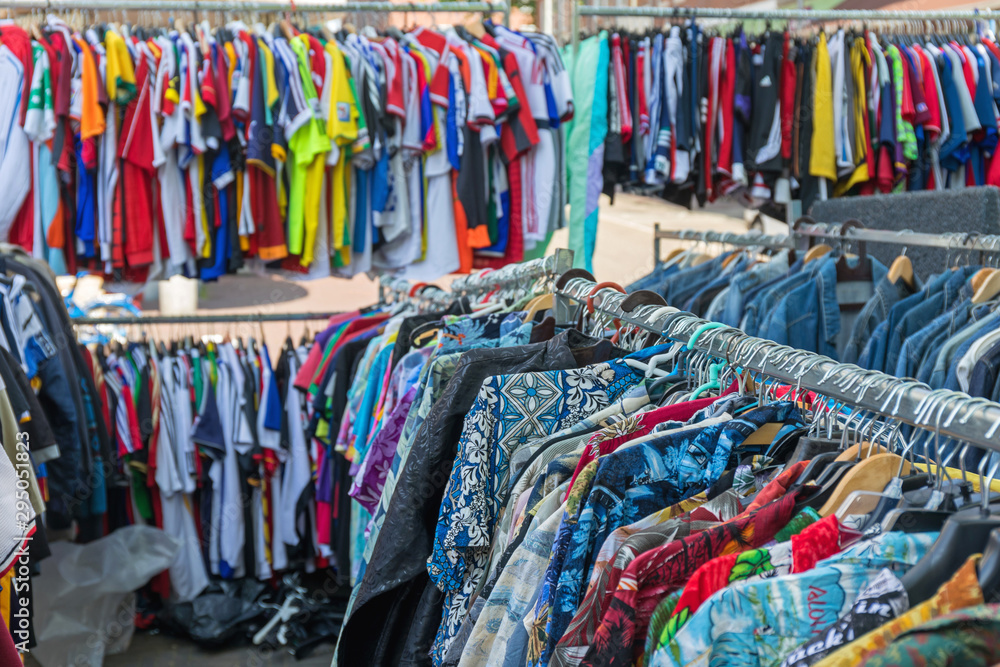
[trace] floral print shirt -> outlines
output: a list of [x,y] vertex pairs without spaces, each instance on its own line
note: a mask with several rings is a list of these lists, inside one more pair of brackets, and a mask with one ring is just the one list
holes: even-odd
[[953,577],[942,585],[935,595],[897,618],[890,620],[850,643],[816,664],[822,667],[852,667],[862,662],[865,656],[885,648],[895,639],[907,631],[941,615],[984,603],[983,592],[978,581],[978,566],[981,556],[977,554],[969,558]]
[[870,656],[862,663],[862,667],[987,667],[1000,663],[1000,604],[987,604],[966,609],[937,618],[906,632],[888,647]]
[[898,573],[908,571],[928,550],[939,534],[890,532],[850,546],[806,572],[736,583],[719,591],[706,600],[668,644],[655,652],[649,667],[683,666],[702,667],[721,665],[728,667],[774,667],[802,643],[816,637],[849,609],[857,598],[886,568]]
[[[466,419],[458,445],[458,452],[440,509],[432,556],[428,562],[428,572],[435,585],[445,593],[442,621],[431,652],[433,664],[440,665],[468,609],[469,600],[478,588],[487,564],[492,536],[502,495],[508,485],[510,456],[516,449],[578,422],[607,407],[644,378],[623,360],[615,360],[576,369],[494,376],[484,382]],[[628,357],[641,360],[666,350],[668,346],[658,346],[641,351]]]
[[601,616],[616,586],[622,572],[638,555],[674,539],[678,539],[736,517],[742,510],[738,492],[728,490],[709,502],[705,493],[699,494],[617,530],[610,534],[599,552],[585,597],[565,633],[555,647],[550,664],[565,667],[578,665],[583,658],[599,625]]
[[601,460],[594,487],[572,536],[565,560],[558,572],[558,581],[546,629],[546,649],[532,665],[547,665],[555,645],[564,634],[580,603],[589,574],[593,569],[599,547],[612,531],[707,488],[716,482],[730,463],[730,457],[748,436],[766,423],[783,423],[787,429],[801,426],[801,417],[797,408],[789,402],[779,402],[752,410],[737,418],[698,429],[666,433],[663,437],[619,449]]
[[797,494],[789,494],[749,514],[642,554],[626,568],[582,665],[619,665],[630,664],[642,655],[648,622],[658,601],[687,582],[698,567],[716,557],[759,547],[769,542],[793,518]]
[[645,651],[648,661],[656,649],[669,643],[687,621],[711,595],[738,581],[747,581],[779,576],[811,569],[817,561],[838,552],[842,542],[838,523],[835,516],[820,520],[818,515],[812,508],[806,507],[792,521],[775,535],[775,544],[760,548],[724,555],[711,560],[700,567],[682,589],[676,591],[658,604],[650,621]]

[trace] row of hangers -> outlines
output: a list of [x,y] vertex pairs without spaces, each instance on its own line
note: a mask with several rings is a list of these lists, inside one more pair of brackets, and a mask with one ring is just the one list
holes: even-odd
[[[675,343],[669,352],[652,357],[647,363],[627,361],[655,381],[647,387],[653,396],[659,382],[687,385],[678,398],[685,401],[736,384],[740,393],[756,399],[750,406],[763,405],[775,400],[794,400],[805,413],[807,425],[794,436],[772,442],[773,432],[755,434],[746,444],[771,443],[765,455],[782,466],[810,459],[792,489],[810,487],[799,509],[808,505],[824,516],[835,514],[841,522],[854,527],[856,535],[894,530],[914,532],[941,531],[930,552],[902,579],[913,605],[928,599],[973,553],[985,553],[979,568],[979,580],[987,597],[1000,593],[1000,498],[993,495],[1000,459],[982,455],[974,472],[965,468],[971,445],[941,437],[941,426],[965,419],[988,401],[956,392],[931,392],[910,421],[921,427],[908,434],[898,414],[899,401],[909,384],[898,379],[873,396],[883,407],[879,411],[826,397],[813,386],[810,394],[801,386],[802,376],[826,358],[753,337],[717,323],[709,323],[635,293],[625,296],[614,285],[598,283],[580,274],[562,283],[560,293],[585,306],[596,330],[626,329],[618,344],[631,348],[671,340],[687,340],[687,344]],[[842,390],[856,389],[859,399],[886,381],[886,375],[839,363],[825,374]],[[747,371],[745,364],[757,360],[753,367],[788,369],[796,380],[794,388],[770,380],[764,373]],[[725,360],[694,347],[699,340],[708,344],[717,336],[716,347],[725,347]],[[911,507],[902,507],[903,494],[921,494],[920,502]],[[645,328],[621,324],[623,320],[648,323]],[[982,492],[979,502],[971,502],[976,491]]]

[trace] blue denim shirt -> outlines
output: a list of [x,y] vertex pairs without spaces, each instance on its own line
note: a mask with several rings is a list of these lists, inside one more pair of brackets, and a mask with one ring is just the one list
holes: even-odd
[[668,304],[680,308],[704,286],[717,277],[722,271],[723,262],[733,253],[729,252],[693,267],[679,271],[667,281],[663,295]]
[[[794,289],[785,295],[771,311],[767,328],[760,335],[766,338],[797,348],[817,352],[833,358],[839,358],[838,338],[842,330],[837,278],[837,258],[829,256],[811,263],[817,265],[812,280]],[[878,284],[887,274],[887,268],[876,259],[870,258],[874,283]],[[857,283],[849,283],[852,287]]]
[[890,309],[888,318],[877,327],[859,360],[859,364],[866,368],[887,372],[887,358],[890,342],[893,338],[893,333],[905,315],[911,310],[921,304],[931,295],[941,290],[950,276],[950,271],[932,276],[921,291],[903,299]]
[[988,331],[996,328],[997,324],[1000,320],[1000,315],[992,312],[988,306],[972,306],[970,310],[969,316],[965,326],[955,332],[945,343],[933,361],[933,368],[928,382],[934,389],[946,386],[950,377],[954,377],[956,391],[960,389],[957,379],[957,368],[958,362],[974,341]]
[[626,287],[628,294],[638,290],[652,290],[658,292],[662,292],[665,281],[681,270],[678,263],[667,264],[663,263],[659,263],[649,274],[637,280]]
[[995,312],[987,315],[968,327],[963,331],[971,333],[965,339],[954,351],[949,362],[948,370],[944,385],[946,389],[962,391],[957,375],[958,364],[976,341],[996,329],[1000,324],[1000,312]]
[[744,310],[745,300],[752,289],[789,273],[789,252],[786,250],[773,257],[770,261],[758,263],[748,270],[732,278],[727,294],[723,312],[718,321],[731,326],[739,326]]
[[848,363],[857,363],[867,343],[872,337],[877,327],[889,317],[890,310],[898,303],[921,289],[922,285],[918,282],[915,288],[911,288],[903,280],[899,280],[894,283],[887,276],[876,284],[874,293],[859,313],[852,329],[850,338],[847,345],[842,354],[841,360]]
[[744,310],[740,320],[740,328],[747,333],[756,332],[760,319],[765,311],[761,310],[759,298],[773,287],[802,270],[806,266],[800,257],[789,269],[785,275],[776,277],[751,289],[744,297]]
[[745,257],[741,257],[733,262],[730,266],[722,270],[723,274],[711,280],[697,291],[692,297],[685,302],[683,309],[703,317],[707,309],[715,295],[722,289],[729,285],[731,280],[745,269],[750,261]]
[[997,379],[1000,374],[1000,341],[991,347],[976,363],[971,374],[968,393],[973,396],[992,397],[995,386],[998,386]]
[[[896,362],[895,373],[898,377],[917,377],[920,371],[926,356],[939,345],[943,344],[948,335],[964,322],[962,318],[968,316],[968,309],[971,305],[971,301],[959,303],[954,309],[945,309],[926,324],[909,335],[904,341]],[[925,379],[929,379],[930,372],[924,372]],[[921,308],[913,310],[914,314],[920,312]]]
[[[890,334],[884,367],[887,372],[895,372],[900,363],[900,354],[904,344],[913,335],[933,320],[955,302],[958,294],[969,278],[979,268],[971,267],[964,267],[942,275],[943,279],[932,281],[931,288],[940,287],[936,292],[932,291],[929,296],[902,316],[897,325]],[[913,361],[914,368],[920,361]]]
[[[811,285],[815,275],[827,258],[823,258],[802,266],[799,270],[780,279],[769,286],[765,286],[747,307],[745,323],[752,328],[743,328],[746,333],[757,336],[766,337],[765,333],[767,329],[769,320],[777,303],[790,292],[803,285]],[[756,322],[755,327],[747,320],[752,317]]]

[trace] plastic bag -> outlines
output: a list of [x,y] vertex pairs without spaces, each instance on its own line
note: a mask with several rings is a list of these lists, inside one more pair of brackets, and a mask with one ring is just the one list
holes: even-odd
[[102,666],[104,656],[122,652],[127,649],[134,631],[135,591],[172,564],[180,549],[180,542],[159,529],[146,526],[128,526],[86,545],[59,542],[51,543],[52,556],[42,562],[42,574],[31,579],[34,604],[34,624],[37,642],[32,654],[43,667],[61,667],[69,665]]
[[268,587],[263,583],[249,577],[241,580],[213,582],[198,598],[190,602],[168,603],[158,615],[160,628],[171,634],[188,637],[201,646],[214,649],[226,646],[239,637],[245,637],[253,623],[267,611],[261,604],[268,594]]

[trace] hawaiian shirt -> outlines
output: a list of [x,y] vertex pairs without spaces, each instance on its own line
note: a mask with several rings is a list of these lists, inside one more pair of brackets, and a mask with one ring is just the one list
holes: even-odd
[[990,604],[970,608],[940,617],[905,633],[887,648],[870,656],[862,663],[862,667],[987,667],[1000,663],[1000,605]]
[[[450,321],[439,329],[436,353],[444,354],[485,347],[494,347],[528,343],[533,324],[522,322],[524,313],[491,313],[484,316],[453,316],[446,319]],[[511,343],[503,340],[512,335],[523,342]]]
[[[429,577],[445,594],[442,622],[432,649],[432,661],[438,666],[459,629],[471,598],[485,573],[494,526],[502,496],[508,485],[510,456],[518,448],[572,425],[609,406],[630,388],[645,379],[623,360],[614,360],[577,369],[494,376],[484,382],[466,419],[457,448],[458,452],[440,509],[432,554],[428,562]],[[667,345],[643,350],[629,357],[640,361],[667,350]]]
[[704,493],[682,501],[611,533],[599,552],[585,597],[567,629],[554,650],[550,664],[564,667],[580,664],[596,632],[602,613],[610,599],[608,591],[613,592],[624,569],[640,554],[674,539],[678,539],[736,517],[742,510],[738,492],[728,490],[710,501]]
[[[567,515],[575,515],[590,489],[597,466],[593,464],[585,469],[570,486],[567,499],[556,513],[549,517],[543,527],[546,532],[552,531],[551,535],[544,534],[536,536],[534,532],[525,537],[522,545],[529,540],[542,540],[547,546],[544,552],[539,552],[536,558],[532,557],[534,550],[526,553],[519,547],[514,551],[489,594],[489,601],[478,619],[463,656],[462,664],[479,664],[478,658],[489,657],[488,664],[500,661],[505,654],[507,641],[522,623],[522,619],[531,609],[541,583],[540,577],[551,554],[552,546]],[[505,615],[498,625],[497,620],[501,614]],[[505,591],[506,586],[511,586],[513,590]],[[515,564],[522,562],[524,567]]]
[[724,555],[711,560],[699,568],[681,590],[677,590],[658,604],[650,620],[645,649],[647,660],[651,661],[655,650],[668,644],[703,603],[718,591],[739,581],[749,581],[806,571],[813,568],[817,561],[839,551],[842,541],[840,526],[834,515],[821,520],[815,511],[808,507],[801,511],[782,529],[775,535],[775,544],[760,548]]
[[[493,586],[485,606],[476,622],[462,655],[461,665],[494,664],[500,662],[505,654],[507,642],[519,626],[521,617],[527,612],[538,586],[538,572],[542,571],[547,560],[563,510],[558,507],[546,516],[538,514],[531,519],[532,529],[512,554]],[[564,493],[564,487],[560,486],[555,493]]]
[[[359,578],[362,576],[371,557],[387,512],[395,491],[397,481],[406,463],[419,429],[429,415],[434,404],[442,394],[450,379],[454,376],[464,352],[477,347],[503,347],[527,344],[530,340],[530,329],[519,327],[498,339],[494,344],[487,340],[466,338],[461,352],[434,354],[423,367],[415,386],[417,390],[403,424],[391,464],[385,472],[382,491],[365,531],[366,540],[359,568]],[[348,616],[352,611],[359,587],[354,587],[348,605]]]
[[663,437],[619,449],[601,460],[594,487],[571,538],[568,554],[559,572],[556,592],[551,604],[551,613],[546,629],[546,649],[535,665],[546,665],[555,645],[564,634],[582,599],[588,573],[592,571],[599,547],[612,531],[707,488],[717,481],[729,464],[731,456],[751,434],[766,423],[782,423],[789,429],[801,426],[801,417],[797,408],[790,402],[777,402],[750,411],[737,418],[698,429],[666,433]]
[[875,580],[863,591],[849,611],[835,623],[822,631],[819,635],[797,648],[783,660],[780,667],[807,667],[817,663],[841,647],[868,633],[881,627],[901,614],[906,608],[908,603],[906,591],[898,577],[889,570],[883,570]]
[[626,568],[582,664],[587,665],[630,664],[641,657],[649,619],[658,601],[684,584],[701,565],[721,555],[735,553],[767,544],[793,518],[797,494],[790,494],[752,513],[642,554]]
[[865,656],[885,648],[897,637],[907,631],[941,615],[984,603],[983,593],[978,580],[978,564],[981,556],[977,554],[968,559],[952,578],[941,586],[934,596],[909,610],[904,614],[876,628],[835,652],[816,664],[823,667],[851,667],[860,663]]
[[[558,485],[566,496],[572,491],[572,483],[569,478],[575,470],[576,460],[575,454],[567,454],[549,463],[544,474],[537,479],[532,489],[525,491],[519,504],[523,504],[525,511],[514,518],[509,528],[510,536],[501,548],[498,539],[494,541],[490,556],[489,577],[480,594],[485,597],[489,596],[493,586],[514,552],[533,529],[532,522],[543,498],[550,499],[550,492]],[[558,514],[562,517],[562,509]]]
[[699,667],[724,664],[730,667],[775,666],[802,643],[815,637],[844,614],[863,591],[887,568],[895,572],[905,572],[924,556],[937,537],[938,533],[914,533],[891,532],[852,545],[806,572],[733,584],[710,597],[677,633],[669,644],[655,652],[649,667],[664,667],[668,665]]
[[617,450],[622,444],[650,433],[656,425],[666,421],[685,421],[691,418],[702,408],[710,405],[718,399],[713,397],[671,405],[627,417],[612,424],[594,434],[589,441],[578,465],[577,472],[581,471],[591,461]]

